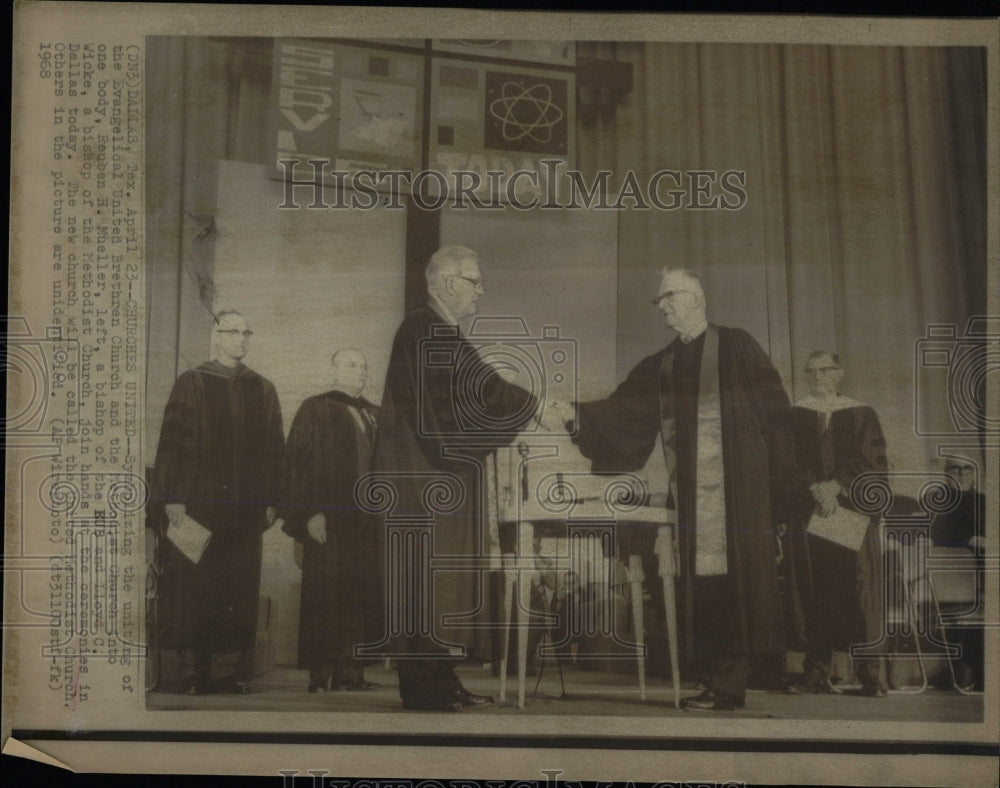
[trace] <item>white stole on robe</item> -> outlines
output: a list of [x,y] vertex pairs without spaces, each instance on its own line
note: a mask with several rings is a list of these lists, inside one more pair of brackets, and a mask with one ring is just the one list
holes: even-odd
[[693,459],[696,488],[694,511],[678,515],[678,528],[687,528],[694,535],[695,549],[695,574],[700,576],[728,574],[725,494],[719,372],[719,335],[716,326],[709,326],[706,331],[699,371],[699,382],[695,442],[696,452],[694,458],[678,458],[676,454],[675,427],[675,415],[673,405],[673,352],[665,356],[661,379],[661,392],[664,452],[671,481],[675,483],[676,463]]

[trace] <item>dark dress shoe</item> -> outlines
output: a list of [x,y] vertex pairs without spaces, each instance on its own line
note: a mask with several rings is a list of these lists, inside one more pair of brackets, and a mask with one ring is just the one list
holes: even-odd
[[308,692],[311,694],[322,693],[326,693],[328,689],[327,683],[322,681],[314,681],[309,683],[308,688]]
[[808,673],[804,681],[800,682],[791,682],[786,685],[786,691],[790,694],[842,694],[842,692],[833,685],[828,675],[819,670],[815,670]]
[[234,676],[230,676],[220,681],[217,687],[217,691],[225,694],[244,695],[248,695],[253,693],[252,687],[249,683],[238,680]]
[[461,711],[463,707],[462,702],[446,698],[428,698],[430,699],[412,700],[403,699],[403,708],[409,710],[434,711]]
[[454,692],[452,696],[453,700],[460,703],[463,706],[473,706],[494,704],[494,700],[493,696],[475,694],[463,688]]
[[354,679],[347,682],[342,687],[348,691],[365,691],[381,689],[381,684],[363,679]]
[[688,697],[681,700],[681,709],[715,711],[727,711],[744,708],[744,700],[732,694],[707,690],[697,696]]
[[961,663],[958,670],[956,683],[960,692],[968,693],[975,692],[977,687],[977,682],[974,669],[969,665],[965,663]]
[[202,695],[208,693],[208,683],[204,678],[198,677],[188,677],[182,684],[178,694],[189,695]]
[[887,692],[885,688],[878,684],[865,684],[861,690],[861,695],[866,697],[879,698],[883,698],[887,696]]

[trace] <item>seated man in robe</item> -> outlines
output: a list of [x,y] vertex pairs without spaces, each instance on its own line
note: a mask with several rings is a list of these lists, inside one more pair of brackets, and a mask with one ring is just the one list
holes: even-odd
[[[947,460],[944,470],[954,481],[960,491],[960,496],[957,505],[949,511],[937,515],[931,526],[931,539],[934,547],[965,549],[978,558],[976,564],[981,570],[983,563],[983,535],[985,524],[985,495],[976,488],[976,465],[965,459],[957,458]],[[945,628],[945,635],[949,644],[957,645],[961,652],[952,662],[956,684],[964,691],[982,691],[984,679],[984,633],[982,627],[954,626]],[[978,581],[978,592],[982,600],[984,578],[981,571]]]

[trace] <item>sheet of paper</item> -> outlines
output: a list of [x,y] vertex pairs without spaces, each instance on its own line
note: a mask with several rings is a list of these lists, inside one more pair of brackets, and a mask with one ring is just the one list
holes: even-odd
[[207,547],[212,535],[211,531],[206,528],[192,518],[185,514],[177,525],[169,522],[166,533],[167,537],[181,552],[187,558],[194,564],[199,563]]
[[807,525],[807,531],[814,535],[848,548],[854,551],[858,551],[863,543],[870,521],[868,517],[840,506],[839,505],[831,516],[825,517],[818,513],[814,514]]

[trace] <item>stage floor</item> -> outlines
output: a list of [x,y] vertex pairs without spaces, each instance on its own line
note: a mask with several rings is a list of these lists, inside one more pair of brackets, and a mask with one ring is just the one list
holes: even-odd
[[[800,719],[974,723],[983,721],[984,705],[983,695],[962,695],[956,691],[930,688],[920,694],[892,691],[884,698],[870,698],[852,694],[836,695],[794,695],[773,691],[749,691],[744,709],[730,712],[693,712],[674,708],[672,686],[668,681],[655,677],[647,679],[646,701],[640,700],[635,676],[586,670],[577,667],[563,668],[567,695],[562,698],[558,670],[551,666],[545,669],[536,697],[532,697],[538,676],[528,677],[525,709],[516,709],[516,678],[508,679],[506,703],[499,702],[499,678],[475,667],[463,666],[458,671],[465,686],[473,692],[497,696],[497,704],[464,709],[460,714],[650,717]],[[246,696],[221,695],[185,696],[157,690],[146,694],[148,710],[260,711],[400,713],[402,709],[396,672],[381,665],[367,667],[365,677],[382,685],[381,689],[361,692],[340,691],[314,695],[307,692],[307,672],[288,668],[278,668],[253,680],[254,693]],[[690,684],[683,684],[681,697],[697,693]]]

